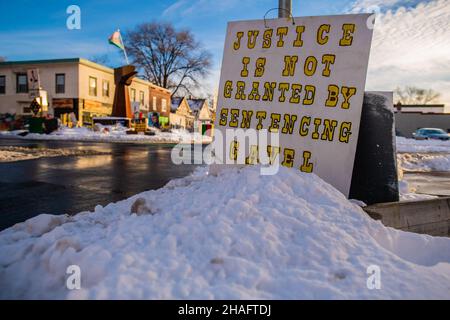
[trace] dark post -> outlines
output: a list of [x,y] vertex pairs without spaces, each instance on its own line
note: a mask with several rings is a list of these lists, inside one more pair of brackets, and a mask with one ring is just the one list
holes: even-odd
[[392,99],[388,99],[384,94],[373,92],[365,92],[357,146],[349,198],[360,200],[368,204],[399,201],[399,196],[396,157],[394,117]]
[[292,8],[292,0],[279,0],[278,13],[278,18],[287,18],[291,16]]

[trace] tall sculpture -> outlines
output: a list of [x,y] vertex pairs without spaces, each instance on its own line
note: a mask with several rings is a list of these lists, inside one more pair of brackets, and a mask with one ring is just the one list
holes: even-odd
[[134,77],[135,77],[137,73],[134,66],[130,65],[128,65],[113,69],[114,70],[115,85],[116,85],[113,105],[112,112],[112,117],[122,117],[131,118],[133,117],[130,100],[128,86],[130,86]]

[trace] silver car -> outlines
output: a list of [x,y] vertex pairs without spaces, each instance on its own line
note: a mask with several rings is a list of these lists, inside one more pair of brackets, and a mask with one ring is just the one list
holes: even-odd
[[413,133],[413,135],[414,139],[421,140],[435,139],[440,140],[450,140],[450,134],[446,133],[444,130],[437,128],[421,128],[417,130]]

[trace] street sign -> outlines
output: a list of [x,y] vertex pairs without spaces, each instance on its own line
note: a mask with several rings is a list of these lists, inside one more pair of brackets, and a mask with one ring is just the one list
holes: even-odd
[[38,91],[40,88],[40,81],[39,70],[37,69],[29,69],[28,71],[27,69],[28,87],[29,91],[32,92]]
[[35,116],[37,115],[41,108],[41,106],[38,102],[36,98],[31,102],[30,107],[31,110]]
[[[227,129],[257,130],[265,129],[279,135],[279,147],[267,146],[267,155],[284,166],[309,173],[315,173],[346,195],[349,191],[358,135],[372,33],[372,26],[369,14],[349,15],[272,19],[232,22],[228,24],[221,74],[215,128],[225,138]],[[257,164],[260,152],[266,152],[266,146],[238,144],[234,141],[223,141],[223,162],[228,163],[243,155],[247,164]]]

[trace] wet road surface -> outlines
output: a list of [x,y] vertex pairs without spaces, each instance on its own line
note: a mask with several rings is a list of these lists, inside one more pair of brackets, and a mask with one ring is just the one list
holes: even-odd
[[57,214],[73,214],[87,210],[93,210],[97,204],[103,205],[125,199],[137,193],[152,189],[157,189],[165,185],[170,180],[188,175],[195,169],[195,165],[174,165],[171,160],[171,145],[155,145],[57,141],[33,141],[0,139],[0,146],[20,146],[48,148],[79,148],[111,152],[106,155],[75,156],[44,158],[8,163],[0,163],[0,230],[26,220],[40,213]]
[[[82,211],[93,210],[97,204],[104,205],[122,200],[141,192],[162,187],[170,180],[188,175],[195,169],[195,165],[174,165],[170,159],[172,145],[156,145],[60,141],[39,141],[0,139],[0,146],[23,146],[37,148],[71,148],[88,149],[110,153],[105,155],[73,156],[46,158],[7,163],[0,163],[0,230],[26,220],[40,213],[59,214],[74,214]],[[430,172],[428,173],[405,173],[404,178],[419,193],[450,197],[450,172]]]

